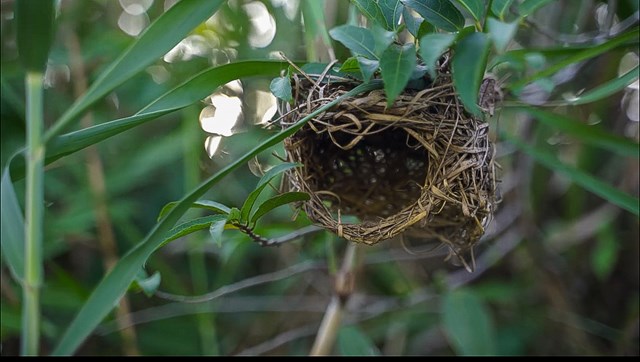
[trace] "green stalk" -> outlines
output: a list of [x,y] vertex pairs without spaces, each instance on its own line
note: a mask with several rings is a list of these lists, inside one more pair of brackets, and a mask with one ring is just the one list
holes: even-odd
[[31,71],[26,75],[27,121],[27,169],[26,182],[25,265],[23,288],[23,305],[21,351],[21,355],[37,355],[39,343],[40,308],[39,297],[42,278],[42,238],[44,206],[44,159],[45,149],[42,141],[43,129],[43,73]]

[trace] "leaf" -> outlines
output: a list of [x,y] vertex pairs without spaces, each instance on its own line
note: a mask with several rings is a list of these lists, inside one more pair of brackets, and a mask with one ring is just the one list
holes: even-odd
[[581,51],[571,51],[567,52],[568,56],[562,60],[543,70],[529,77],[513,83],[508,86],[509,89],[515,90],[520,88],[529,83],[541,78],[545,78],[553,74],[569,65],[594,57],[607,52],[620,46],[631,45],[630,43],[635,43],[636,48],[640,32],[637,26],[622,34],[610,39],[602,44],[586,48]]
[[446,31],[452,32],[456,32],[464,26],[465,22],[464,18],[458,9],[448,0],[402,0],[403,4],[413,9],[425,19],[437,27]]
[[323,106],[319,107],[294,125],[273,135],[204,181],[200,185],[185,196],[147,235],[144,239],[130,250],[120,259],[109,273],[105,275],[73,320],[52,352],[53,355],[68,355],[74,352],[78,347],[113,308],[116,303],[124,294],[138,271],[154,251],[165,243],[165,238],[171,227],[193,203],[232,171],[248,162],[258,154],[270,148],[279,143],[296,132],[312,118],[350,97],[382,87],[378,81],[357,86],[357,87]]
[[359,73],[361,72],[358,60],[356,57],[349,57],[341,66],[339,70],[340,72],[351,73]]
[[447,49],[452,45],[455,40],[455,35],[451,34],[437,33],[439,34],[428,34],[420,39],[420,47],[419,51],[420,55],[423,60],[432,79],[436,79],[436,62]]
[[138,286],[145,294],[148,298],[149,297],[153,296],[157,290],[159,286],[161,281],[161,277],[160,272],[156,271],[155,273],[148,277],[146,273],[142,268],[140,272],[134,281],[134,284]]
[[370,29],[374,39],[374,50],[375,54],[379,57],[389,46],[394,40],[396,36],[394,32],[386,30],[378,26],[374,26]]
[[402,4],[400,0],[378,0],[378,4],[382,12],[386,24],[385,28],[391,31],[395,31],[398,27],[404,6]]
[[415,37],[418,38],[418,33],[421,24],[424,20],[421,18],[413,15],[411,9],[404,7],[403,12],[403,19],[408,31]]
[[289,103],[293,102],[292,89],[290,79],[287,77],[279,77],[272,80],[270,84],[270,89],[274,96],[285,101]]
[[607,223],[601,227],[597,234],[597,240],[595,248],[591,252],[591,268],[593,272],[600,281],[605,281],[611,274],[617,262],[619,247],[616,234],[611,223]]
[[387,21],[383,12],[377,1],[365,0],[351,0],[352,3],[355,4],[359,11],[369,19],[376,23],[382,27],[387,28]]
[[491,4],[491,11],[498,17],[502,20],[504,20],[505,16],[508,12],[510,7],[513,0],[494,0]]
[[260,205],[256,211],[251,217],[251,223],[253,224],[257,222],[259,218],[263,216],[270,211],[280,206],[294,202],[310,200],[309,194],[302,192],[288,192],[273,197],[267,200]]
[[518,12],[521,18],[525,17],[531,14],[540,8],[552,1],[553,0],[524,0],[518,7]]
[[234,207],[232,208],[231,208],[228,216],[228,220],[231,222],[240,222],[241,220],[241,214],[239,209]]
[[225,227],[229,221],[228,215],[215,215],[210,225],[209,232],[211,236],[213,242],[217,247],[222,247],[222,235],[225,229]]
[[337,339],[338,349],[341,356],[375,356],[380,355],[380,352],[372,340],[357,327],[353,326],[346,326],[339,329]]
[[245,223],[249,220],[249,216],[251,212],[256,200],[262,191],[268,184],[271,180],[281,173],[287,170],[292,168],[301,166],[300,164],[294,163],[282,163],[273,167],[267,171],[259,181],[255,188],[249,195],[241,208],[239,222]]
[[[276,76],[289,65],[286,61],[264,60],[262,61],[241,61],[214,67],[201,72],[161,96],[132,116],[108,122],[53,138],[47,145],[45,164],[48,164],[62,157],[73,153],[149,121],[171,112],[188,106],[203,99],[209,95],[217,88],[235,79],[253,76]],[[16,180],[24,177],[24,161],[20,158],[16,158],[10,162],[12,179]]]
[[23,213],[21,209],[10,177],[9,170],[5,167],[0,186],[1,193],[0,207],[1,235],[0,244],[3,257],[16,281],[20,282],[24,279],[25,249],[25,225]]
[[77,99],[45,134],[45,141],[49,140],[60,133],[83,112],[118,86],[129,79],[165,54],[188,34],[191,30],[214,14],[223,2],[222,0],[191,0],[178,2],[157,18],[120,57],[113,62],[91,85],[87,91],[81,98]]
[[478,23],[484,16],[485,1],[471,0],[457,0],[457,2],[461,4],[472,16]]
[[379,68],[380,62],[376,60],[372,60],[362,57],[357,57],[357,60],[365,83],[369,81],[373,75]]
[[15,2],[16,10],[16,39],[19,58],[25,69],[29,72],[34,72],[44,74],[49,53],[55,32],[54,24],[55,14],[54,0],[20,0]]
[[486,33],[472,33],[459,41],[455,48],[452,64],[453,80],[455,88],[466,109],[474,115],[480,115],[480,110],[477,104],[479,88],[484,75],[490,46],[490,42]]
[[552,128],[562,131],[586,143],[603,148],[622,156],[640,158],[640,145],[632,140],[612,134],[601,129],[596,126],[591,126],[562,115],[545,111],[539,108],[525,107],[517,107],[516,109],[527,113],[537,120]]
[[[230,208],[220,203],[214,201],[208,200],[199,200],[195,202],[189,207],[207,209],[220,214],[227,214],[230,212]],[[159,221],[172,209],[179,203],[177,202],[170,202],[165,205],[162,209],[158,216],[157,221]]]
[[167,232],[164,238],[160,244],[158,248],[162,247],[168,243],[177,239],[195,232],[209,228],[212,222],[218,217],[222,216],[227,217],[227,215],[223,215],[217,214],[193,219],[179,224]]
[[487,23],[488,31],[491,36],[495,48],[498,53],[503,53],[510,41],[512,40],[516,33],[518,28],[518,22],[506,23],[500,21],[494,18],[488,18]]
[[324,3],[317,1],[301,1],[300,6],[304,20],[304,25],[305,29],[304,33],[305,39],[305,44],[307,52],[307,59],[315,59],[319,58],[317,51],[318,38],[321,42],[321,43],[325,49],[331,49],[331,41],[325,24],[324,7]]
[[343,25],[334,28],[329,31],[330,36],[335,40],[341,42],[346,47],[355,55],[360,55],[370,59],[379,59],[375,53],[375,41],[373,35],[369,29],[348,25]]
[[589,91],[582,93],[581,95],[569,100],[570,104],[577,105],[589,103],[603,99],[616,93],[630,85],[639,78],[639,68],[638,66],[619,77],[602,84],[599,86]]
[[387,105],[391,106],[398,95],[403,91],[409,80],[413,70],[416,65],[416,50],[413,44],[409,43],[402,46],[392,44],[382,55],[380,62],[380,67],[382,78],[384,82],[387,99]]
[[640,217],[640,199],[617,189],[587,173],[564,163],[557,159],[551,152],[533,147],[512,136],[502,133],[502,137],[526,153],[539,163],[544,166],[565,176],[578,185],[598,196]]
[[496,340],[495,335],[495,330],[489,310],[476,294],[468,290],[462,289],[458,289],[445,295],[442,302],[442,322],[446,336],[451,346],[458,355],[494,355],[496,352],[495,344]]
[[417,38],[421,38],[426,35],[429,34],[436,33],[437,29],[432,24],[427,21],[422,21],[420,25],[420,27],[418,31]]

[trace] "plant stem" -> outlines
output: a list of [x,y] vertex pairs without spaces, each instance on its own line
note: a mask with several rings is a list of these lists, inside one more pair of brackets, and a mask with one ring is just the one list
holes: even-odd
[[44,205],[44,146],[42,142],[43,126],[43,74],[39,72],[28,72],[25,80],[27,105],[27,165],[26,186],[25,261],[25,269],[23,285],[23,302],[22,325],[21,355],[38,355],[40,314],[39,296],[42,277],[42,233]]
[[310,353],[311,356],[320,356],[330,354],[333,348],[341,322],[345,306],[353,290],[353,280],[354,282],[353,272],[358,244],[350,242],[347,247],[341,268],[336,275],[336,282],[334,294],[326,310],[317,335]]

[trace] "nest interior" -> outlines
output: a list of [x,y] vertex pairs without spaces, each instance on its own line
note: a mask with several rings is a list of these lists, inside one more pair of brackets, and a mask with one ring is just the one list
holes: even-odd
[[[285,140],[286,159],[304,165],[288,172],[288,189],[310,193],[311,199],[302,205],[312,221],[351,241],[373,244],[406,232],[444,243],[457,256],[472,248],[483,234],[493,212],[495,201],[494,147],[489,139],[487,122],[466,113],[456,95],[449,74],[442,74],[425,89],[407,89],[388,108],[383,90],[375,90],[347,100],[313,118],[295,134]],[[287,108],[281,124],[287,127],[305,117],[314,110],[350,90],[358,84],[343,78],[323,77],[305,74],[293,76],[294,105]],[[356,215],[360,222],[349,223],[342,222],[346,215]]]

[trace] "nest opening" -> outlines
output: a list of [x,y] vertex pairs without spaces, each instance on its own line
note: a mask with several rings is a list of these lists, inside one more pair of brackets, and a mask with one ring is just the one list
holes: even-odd
[[[455,255],[462,259],[462,253],[470,250],[484,233],[494,211],[496,186],[493,142],[489,140],[488,123],[465,112],[455,93],[449,74],[441,74],[424,89],[406,89],[388,108],[383,90],[375,90],[346,100],[313,118],[284,142],[288,161],[300,163],[304,166],[287,172],[287,187],[291,190],[307,192],[312,198],[301,206],[313,222],[351,241],[374,244],[401,234],[415,235],[445,243]],[[293,77],[294,105],[283,104],[283,128],[292,125],[316,109],[354,88],[358,83],[347,79],[330,76],[305,75]],[[346,222],[346,215],[356,216],[359,222]]]

